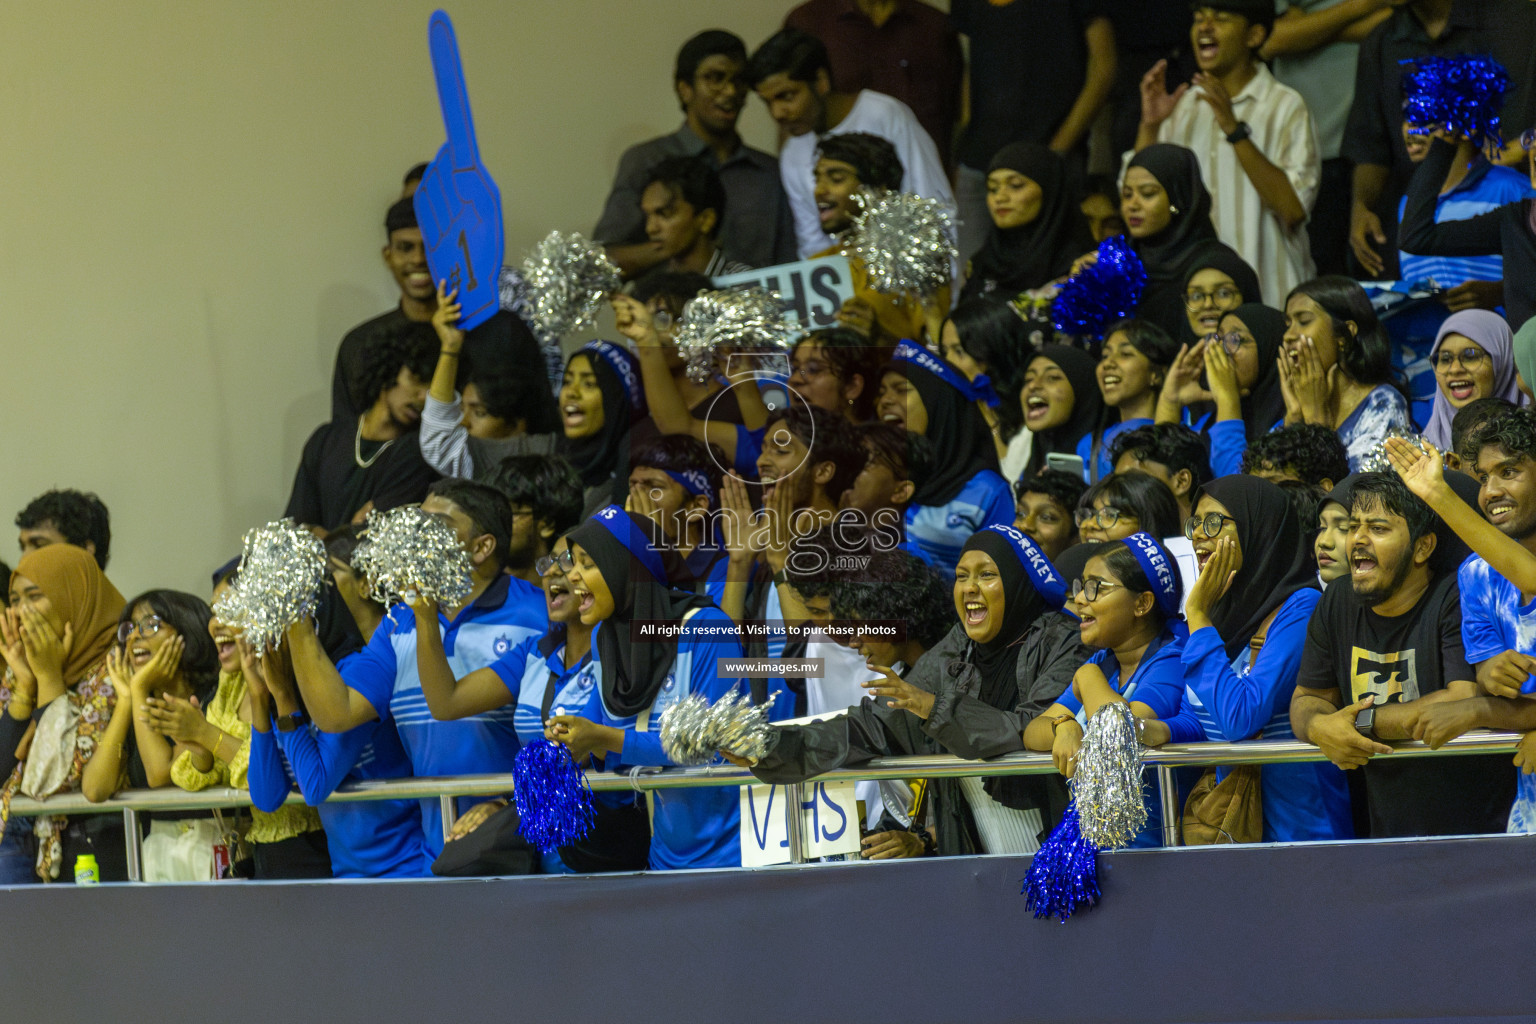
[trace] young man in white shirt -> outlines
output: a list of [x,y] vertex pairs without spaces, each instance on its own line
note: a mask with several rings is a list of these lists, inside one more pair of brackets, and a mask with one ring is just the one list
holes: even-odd
[[1296,91],[1277,82],[1257,57],[1275,20],[1273,0],[1216,0],[1192,4],[1191,42],[1199,69],[1193,80],[1168,93],[1165,61],[1155,65],[1141,81],[1142,119],[1136,142],[1137,151],[1159,141],[1177,144],[1194,151],[1213,202],[1213,220],[1220,239],[1238,252],[1257,271],[1265,303],[1280,306],[1291,289],[1315,275],[1305,225],[1317,194],[1321,171],[1320,152],[1314,125],[1304,100]]
[[794,220],[799,254],[803,259],[833,246],[835,240],[823,230],[813,193],[813,176],[819,135],[860,131],[891,141],[905,171],[900,190],[939,200],[954,209],[954,197],[936,145],[905,103],[869,89],[853,94],[834,92],[831,87],[830,64],[825,46],[816,38],[799,30],[783,29],[761,45],[748,62],[744,76],[765,103],[785,137],[780,152],[780,174]]

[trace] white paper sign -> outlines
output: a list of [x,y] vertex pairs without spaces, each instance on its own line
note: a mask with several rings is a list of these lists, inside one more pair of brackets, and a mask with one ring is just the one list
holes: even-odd
[[[854,782],[817,782],[813,780],[801,785],[803,799],[800,809],[805,857],[811,858],[859,852],[861,835]],[[787,787],[778,785],[741,786],[740,795],[740,836],[742,867],[752,867],[790,863]]]
[[780,294],[787,306],[809,330],[835,326],[837,312],[854,293],[850,265],[846,257],[837,255],[796,262],[713,278],[716,287],[721,289],[745,285],[757,285]]

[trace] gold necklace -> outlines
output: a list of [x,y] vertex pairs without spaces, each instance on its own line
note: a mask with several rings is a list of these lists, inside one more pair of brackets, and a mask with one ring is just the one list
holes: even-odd
[[354,457],[356,465],[360,468],[367,469],[373,464],[394,441],[394,438],[384,442],[382,446],[371,456],[365,461],[361,452],[362,430],[365,414],[359,416],[357,429],[354,442]]

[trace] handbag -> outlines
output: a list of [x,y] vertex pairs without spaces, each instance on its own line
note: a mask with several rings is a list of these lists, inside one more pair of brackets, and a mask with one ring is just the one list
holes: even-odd
[[[1217,780],[1217,768],[1206,769],[1186,800],[1181,818],[1182,842],[1187,846],[1261,842],[1263,832],[1262,794],[1260,765],[1244,765],[1230,768],[1224,778]],[[1259,631],[1250,641],[1250,672],[1257,662],[1266,639],[1268,630],[1279,610],[1278,606],[1264,619]]]
[[434,875],[445,877],[480,877],[534,874],[539,871],[540,855],[519,833],[519,817],[515,805],[510,802],[486,818],[480,825],[467,835],[446,842],[442,852],[433,863],[431,869]]

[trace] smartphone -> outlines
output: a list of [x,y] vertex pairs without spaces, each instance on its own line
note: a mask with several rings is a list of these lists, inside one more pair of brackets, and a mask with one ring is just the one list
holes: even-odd
[[1079,478],[1086,479],[1084,461],[1079,455],[1053,452],[1046,455],[1046,465],[1047,469],[1073,474]]

